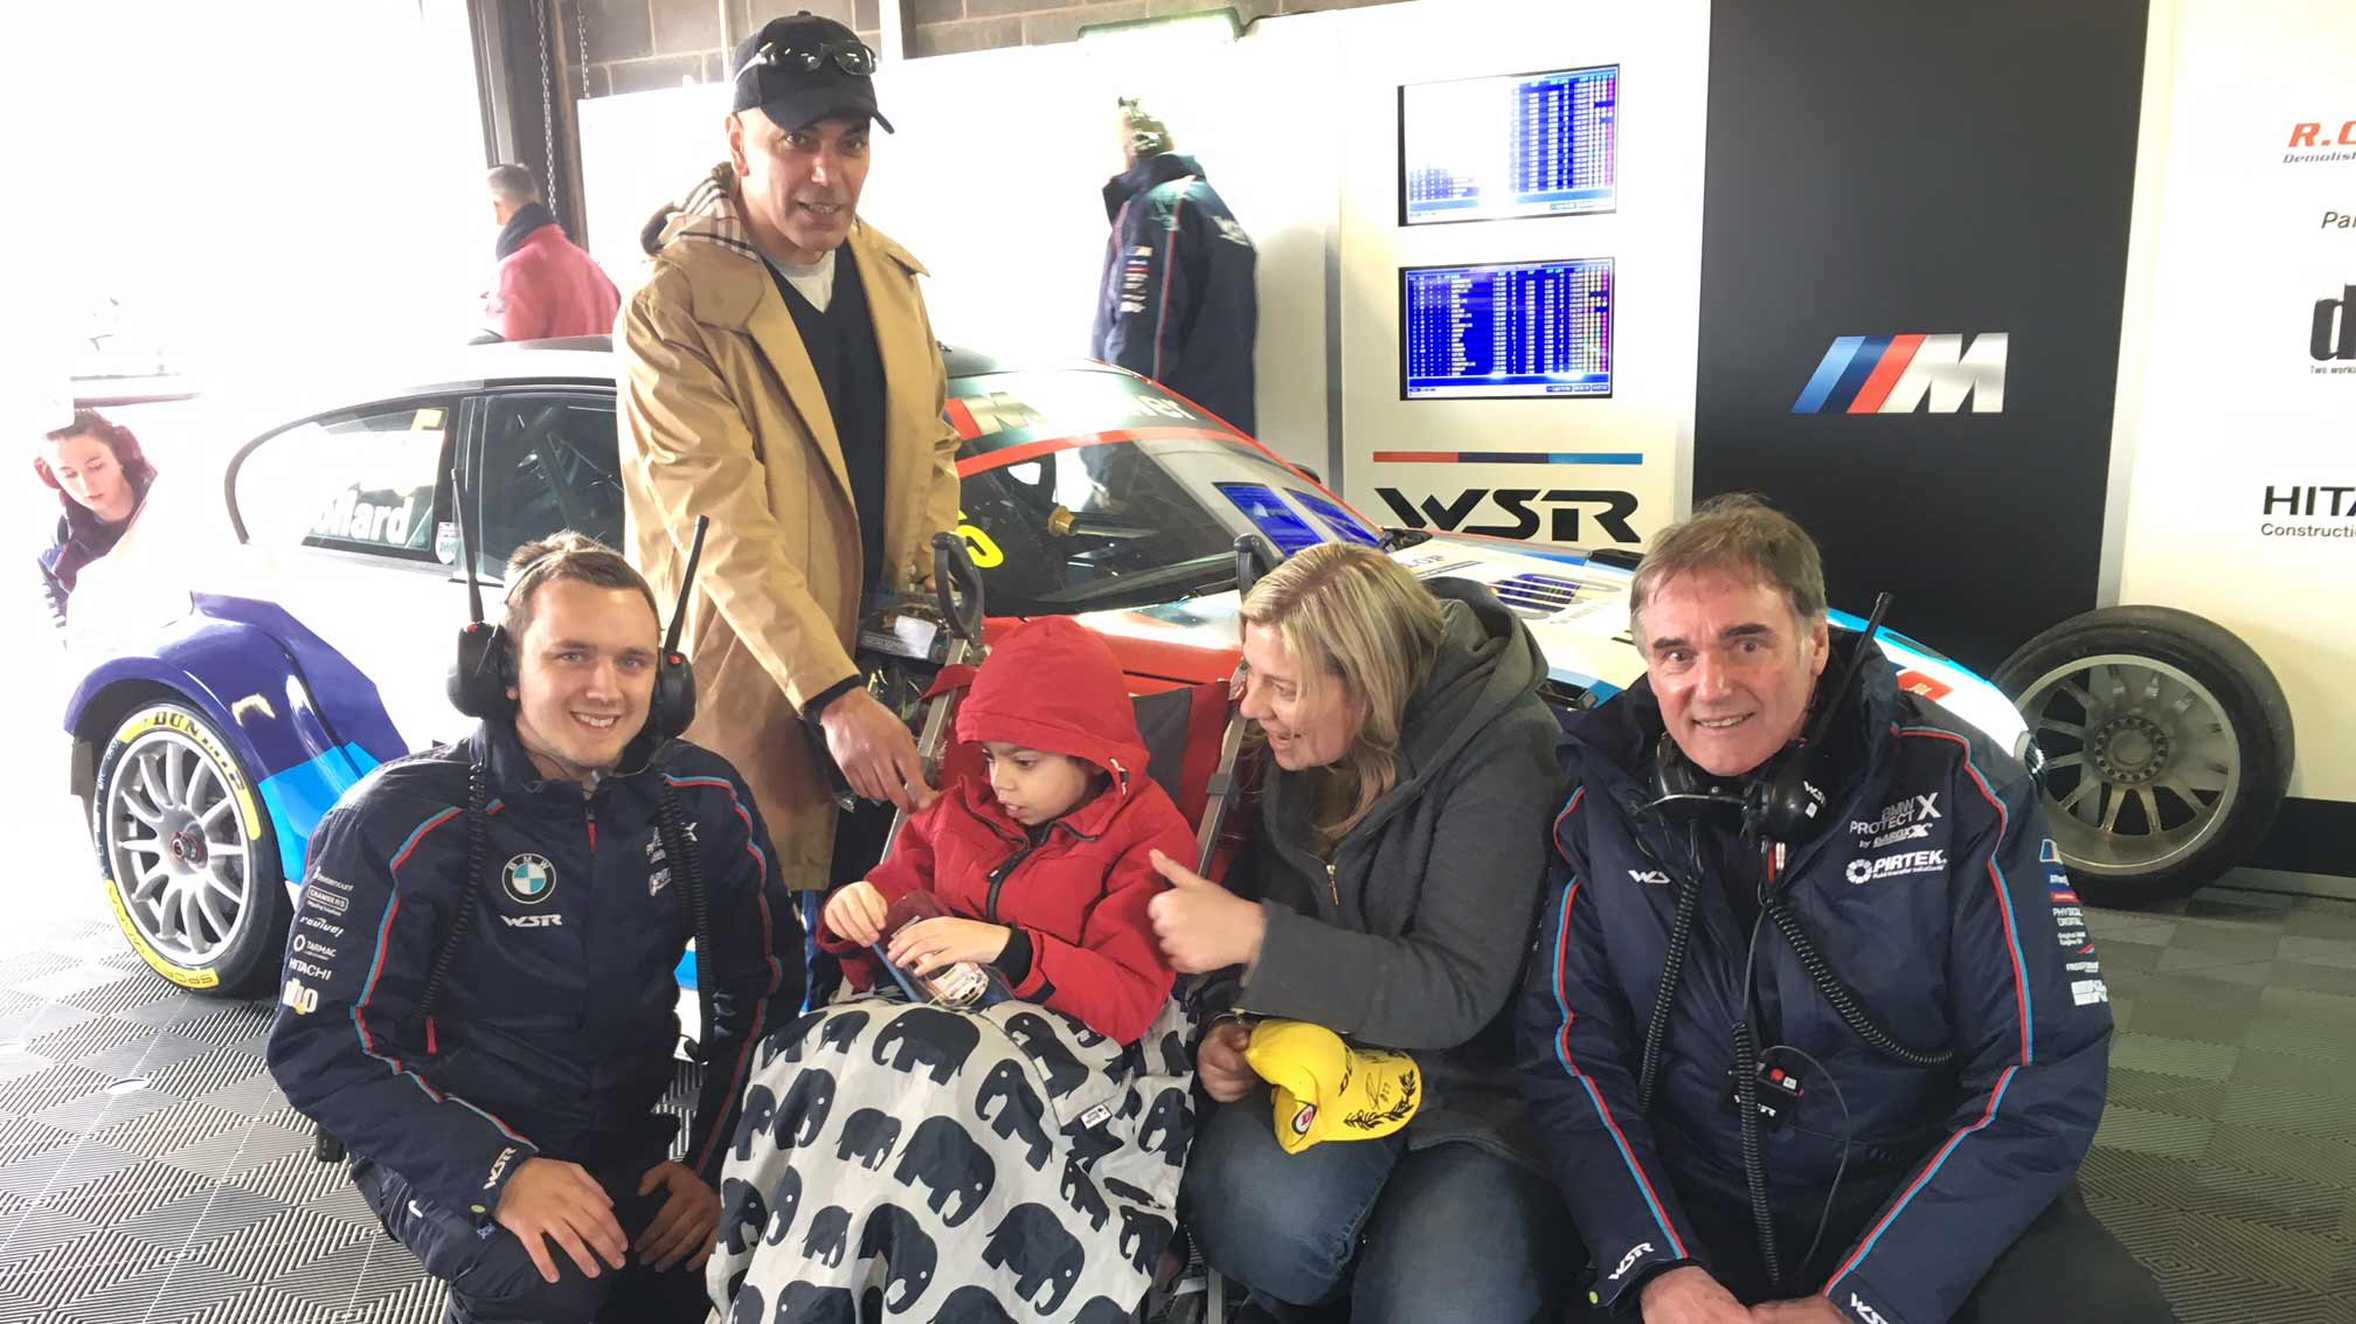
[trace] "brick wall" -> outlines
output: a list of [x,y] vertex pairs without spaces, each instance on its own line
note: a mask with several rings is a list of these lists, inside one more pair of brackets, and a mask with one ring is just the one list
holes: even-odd
[[[1218,0],[558,0],[569,58],[586,35],[590,95],[599,96],[726,79],[729,48],[768,19],[806,9],[847,23],[872,45],[880,44],[880,3],[903,4],[911,55],[922,56],[1074,40],[1082,26],[1193,12],[1218,7]],[[1231,6],[1244,22],[1268,15],[1358,7],[1396,0],[1232,0]]]

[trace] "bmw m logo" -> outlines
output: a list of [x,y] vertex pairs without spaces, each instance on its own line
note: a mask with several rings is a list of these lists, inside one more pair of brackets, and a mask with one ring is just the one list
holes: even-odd
[[535,905],[545,901],[553,892],[556,880],[554,868],[550,861],[538,854],[524,853],[511,858],[504,869],[504,887],[507,895],[520,904]]

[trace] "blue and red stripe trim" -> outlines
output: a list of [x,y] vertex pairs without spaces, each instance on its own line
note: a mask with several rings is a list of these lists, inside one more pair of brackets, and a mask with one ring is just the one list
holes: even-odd
[[1572,915],[1582,884],[1574,879],[1565,898],[1558,927],[1553,966],[1553,991],[1562,1022],[1555,1045],[1558,1061],[1568,1075],[1582,1086],[1662,1233],[1677,1258],[1692,1258],[1671,1223],[1652,1183],[1635,1157],[1633,1149],[1593,1080],[1577,1068],[1570,1047],[1571,1030],[1576,1018],[1567,1001],[1567,955]]
[[1981,1117],[1972,1124],[1951,1135],[1932,1160],[1892,1205],[1857,1248],[1834,1272],[1826,1282],[1824,1293],[1829,1296],[1840,1281],[1851,1273],[1871,1253],[1882,1236],[1920,1191],[1935,1177],[1949,1157],[1965,1138],[1985,1128],[1993,1120],[2014,1078],[2021,1068],[2017,1065],[2006,1068],[1997,1080]]
[[2010,835],[2009,812],[1971,760],[1969,742],[1959,734],[1935,728],[1910,727],[1899,729],[1900,737],[1943,739],[1958,745],[1964,771],[1998,817],[1998,831],[1986,867],[2004,929],[2008,955],[2014,977],[2019,1046],[2018,1063],[2025,1066],[2034,1063],[2033,1002],[2014,909],[1998,859]]
[[1641,452],[1572,452],[1379,450],[1372,453],[1373,462],[1381,463],[1466,464],[1525,464],[1639,466],[1645,462]]

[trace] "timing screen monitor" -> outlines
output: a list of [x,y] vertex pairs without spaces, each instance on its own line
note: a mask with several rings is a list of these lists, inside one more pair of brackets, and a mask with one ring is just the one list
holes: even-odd
[[1400,87],[1400,224],[1407,225],[1604,212],[1616,209],[1617,101],[1618,65],[1549,72],[1499,76]]
[[1605,397],[1612,393],[1613,259],[1591,259],[1402,269],[1402,399]]

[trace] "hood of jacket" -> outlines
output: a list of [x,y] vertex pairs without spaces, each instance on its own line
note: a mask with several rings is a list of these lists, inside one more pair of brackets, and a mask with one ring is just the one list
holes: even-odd
[[[1431,673],[1406,706],[1402,722],[1402,743],[1398,782],[1384,800],[1394,803],[1412,798],[1435,773],[1444,768],[1496,718],[1541,684],[1548,672],[1541,647],[1519,621],[1485,586],[1466,580],[1438,578],[1425,585],[1441,603],[1446,627]],[[1382,813],[1380,806],[1361,827],[1371,825]]]
[[[1523,696],[1534,691],[1548,674],[1542,649],[1516,617],[1479,582],[1438,577],[1425,583],[1443,607],[1444,631],[1432,671],[1407,704],[1402,719],[1401,744],[1396,783],[1351,831],[1351,837],[1370,836],[1402,805],[1415,801],[1427,783]],[[1287,820],[1305,840],[1315,798],[1288,778],[1280,778],[1266,791],[1266,814]]]
[[995,645],[958,709],[956,728],[960,742],[1004,741],[1027,748],[1080,758],[1112,775],[1116,789],[1144,774],[1150,757],[1136,723],[1133,704],[1120,665],[1101,636],[1067,617],[1044,617],[1024,625]]
[[1116,219],[1122,207],[1132,199],[1166,183],[1191,176],[1207,179],[1197,159],[1190,155],[1166,152],[1139,161],[1133,167],[1109,179],[1103,190],[1108,220]]

